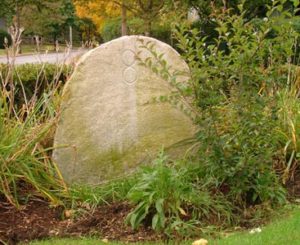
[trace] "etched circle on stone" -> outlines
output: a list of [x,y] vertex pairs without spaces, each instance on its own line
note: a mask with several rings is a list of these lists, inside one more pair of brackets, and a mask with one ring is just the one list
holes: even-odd
[[134,64],[135,62],[135,52],[129,49],[128,49],[124,51],[122,55],[122,60],[125,65],[130,66]]
[[131,67],[129,67],[125,69],[123,73],[123,77],[125,82],[129,84],[133,84],[137,79],[137,74],[136,70]]

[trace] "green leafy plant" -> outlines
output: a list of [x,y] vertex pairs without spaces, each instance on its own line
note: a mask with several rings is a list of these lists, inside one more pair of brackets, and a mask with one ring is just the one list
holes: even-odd
[[165,225],[167,211],[177,215],[181,212],[184,212],[180,205],[181,205],[180,195],[182,191],[182,184],[174,168],[168,168],[166,165],[166,156],[161,155],[154,163],[154,167],[149,167],[144,169],[144,172],[138,182],[130,191],[128,195],[129,199],[138,204],[132,213],[129,214],[127,221],[129,221],[133,228],[137,228],[150,212],[150,208],[154,208],[155,215],[154,213],[152,220],[152,225],[153,229],[162,229]]
[[[217,199],[230,204],[223,206],[229,220],[239,223],[252,207],[263,210],[286,202],[286,192],[282,184],[293,175],[294,170],[298,167],[298,120],[299,92],[294,66],[297,60],[299,33],[295,30],[293,12],[285,8],[285,1],[274,1],[267,8],[266,16],[259,21],[249,20],[241,3],[233,13],[230,9],[213,13],[211,20],[215,29],[216,38],[209,40],[207,36],[203,36],[202,31],[187,24],[176,25],[174,32],[180,51],[190,68],[190,79],[183,82],[178,77],[182,75],[182,71],[173,71],[172,67],[163,60],[163,54],[158,53],[152,43],[141,43],[141,47],[147,50],[151,56],[141,60],[139,64],[147,67],[166,80],[174,89],[171,95],[159,98],[159,102],[182,103],[193,112],[199,128],[194,147],[198,151],[192,161],[193,175],[187,168],[159,163],[143,171],[139,183],[130,191],[129,199],[138,205],[131,213],[127,220],[135,228],[142,222],[150,220],[154,229],[172,230],[172,224],[187,224],[181,215],[179,207],[186,211],[187,193],[196,193],[200,196],[205,196],[197,186],[205,185],[207,189],[207,214],[219,208]],[[199,222],[203,212],[195,211],[199,206],[192,200],[193,218]]]
[[[283,107],[277,108],[277,93],[286,90],[290,91],[293,73],[291,67],[295,59],[299,34],[295,31],[292,20],[293,13],[286,10],[283,6],[286,1],[274,1],[268,8],[266,16],[258,25],[253,21],[248,20],[242,4],[238,6],[239,11],[232,14],[230,10],[222,13],[217,12],[214,21],[218,35],[213,42],[207,42],[207,37],[201,35],[200,30],[181,25],[177,27],[175,34],[183,56],[189,65],[191,72],[190,86],[192,99],[199,111],[198,116],[199,130],[198,137],[199,157],[199,164],[205,164],[206,168],[205,178],[213,178],[214,187],[225,193],[229,200],[239,207],[246,208],[250,205],[268,202],[281,203],[285,201],[285,194],[273,166],[281,150],[289,140],[282,141],[278,140],[277,124],[281,124],[282,116],[278,117],[278,112],[282,112]],[[291,113],[294,117],[298,113]]]
[[230,215],[227,213],[230,208],[230,204],[220,196],[216,195],[213,198],[206,188],[205,184],[195,178],[193,165],[189,167],[182,163],[174,164],[169,163],[166,156],[161,152],[157,159],[154,161],[152,166],[145,167],[137,174],[136,183],[130,190],[128,194],[128,199],[137,205],[133,211],[128,215],[126,221],[135,229],[143,222],[150,222],[154,230],[162,231],[169,236],[178,235],[184,232],[191,234],[199,229],[199,224],[208,223],[205,221],[215,215],[224,221],[230,222]]

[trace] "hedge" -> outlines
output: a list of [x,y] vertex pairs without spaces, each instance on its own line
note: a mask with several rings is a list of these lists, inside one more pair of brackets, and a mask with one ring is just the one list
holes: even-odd
[[[64,65],[65,66],[45,63],[47,64],[29,64],[17,65],[14,67],[13,78],[15,88],[16,100],[22,103],[24,96],[22,90],[22,86],[24,87],[26,94],[27,98],[32,98],[36,89],[36,95],[39,96],[52,84],[56,82],[60,82],[61,84],[65,83],[71,74],[73,68],[72,66]],[[0,82],[1,78],[5,78],[7,76],[8,68],[6,64],[0,64]]]

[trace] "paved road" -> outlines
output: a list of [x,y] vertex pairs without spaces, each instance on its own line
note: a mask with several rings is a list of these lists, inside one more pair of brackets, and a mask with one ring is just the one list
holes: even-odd
[[[64,62],[65,63],[69,63],[77,57],[85,53],[88,50],[75,50],[77,51],[72,51],[68,53],[50,53],[46,54],[22,55],[16,57],[15,64],[35,63],[46,63],[44,62],[53,63],[60,63]],[[0,56],[0,63],[7,63],[7,57],[5,56]]]

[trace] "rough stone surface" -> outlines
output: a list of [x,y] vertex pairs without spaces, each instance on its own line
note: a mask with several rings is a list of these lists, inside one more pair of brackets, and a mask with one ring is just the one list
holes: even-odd
[[150,103],[154,98],[167,95],[172,91],[172,86],[166,81],[146,67],[141,66],[136,57],[144,59],[151,55],[147,49],[141,47],[141,42],[147,43],[152,42],[157,53],[164,54],[163,59],[175,70],[188,70],[187,66],[175,50],[168,45],[151,38],[139,36],[125,36],[102,45],[84,55],[79,62],[74,73],[64,89],[60,119],[57,127],[54,144],[56,148],[53,154],[54,159],[58,165],[67,183],[75,183],[97,184],[110,179],[121,176],[132,171],[138,165],[146,162],[155,156],[162,147],[169,147],[178,142],[191,137],[194,133],[194,127],[191,119],[180,110],[169,103]]

